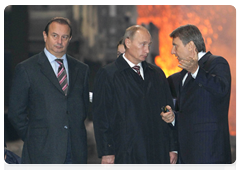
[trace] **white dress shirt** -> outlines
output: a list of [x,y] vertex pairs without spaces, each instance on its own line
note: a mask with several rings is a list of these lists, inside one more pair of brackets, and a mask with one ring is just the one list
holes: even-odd
[[[134,64],[125,57],[125,53],[124,52],[123,57],[129,65],[131,68],[135,66],[136,64]],[[144,74],[142,66],[142,63],[141,62],[137,64],[139,67],[140,65],[140,73],[144,81]],[[138,72],[134,69],[132,69],[136,72]]]
[[[198,61],[207,53],[202,51],[198,53]],[[197,69],[195,72],[195,73],[192,74],[191,72],[191,74],[194,79],[196,79],[199,69],[199,65]],[[183,85],[187,77],[188,73],[186,73],[186,75],[184,77],[182,81],[182,85]]]
[[68,84],[69,86],[69,78],[68,67],[68,63],[66,58],[66,54],[65,54],[60,58],[58,58],[53,55],[45,48],[44,47],[44,52],[48,59],[51,65],[56,76],[57,77],[59,65],[55,60],[58,59],[63,59],[63,63],[67,74],[67,78]]

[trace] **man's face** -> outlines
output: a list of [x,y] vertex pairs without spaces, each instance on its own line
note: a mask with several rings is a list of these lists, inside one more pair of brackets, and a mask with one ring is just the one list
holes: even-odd
[[72,37],[70,37],[70,30],[69,26],[64,24],[60,24],[56,22],[52,22],[49,26],[48,36],[45,31],[43,33],[45,44],[46,47],[49,52],[58,58],[60,58],[66,53],[68,45]]
[[151,41],[151,37],[149,33],[146,30],[140,29],[136,31],[135,35],[134,35],[132,40],[128,39],[127,40],[125,43],[128,49],[125,54],[132,63],[137,64],[143,61],[145,61],[148,55],[150,49]]
[[171,52],[171,53],[175,55],[179,61],[184,60],[190,55],[190,50],[189,52],[188,44],[184,45],[180,39],[181,38],[177,37],[175,39],[174,37],[172,42],[173,46]]

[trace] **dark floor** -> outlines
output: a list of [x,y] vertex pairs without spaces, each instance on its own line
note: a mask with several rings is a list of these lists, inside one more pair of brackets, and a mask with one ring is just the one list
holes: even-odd
[[[91,121],[87,121],[86,123],[86,127],[88,136],[88,163],[91,164],[99,164],[101,160],[97,157],[97,154],[95,141],[93,128],[93,124]],[[10,141],[6,142],[7,146],[8,149],[13,152],[20,156],[21,154],[23,144],[22,140],[17,139],[19,140]],[[235,162],[236,158],[236,136],[231,136],[230,139],[231,144],[232,158],[232,162]]]

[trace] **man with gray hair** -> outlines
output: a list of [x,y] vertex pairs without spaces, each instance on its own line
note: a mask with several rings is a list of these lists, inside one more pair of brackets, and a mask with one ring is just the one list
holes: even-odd
[[162,120],[160,115],[162,106],[168,105],[172,106],[172,100],[170,90],[164,73],[160,68],[145,61],[149,53],[151,42],[151,35],[145,27],[137,25],[133,25],[127,29],[123,38],[126,51],[117,58],[116,61],[100,69],[97,74],[94,87],[93,108],[93,119],[98,155],[102,159],[102,163],[131,164],[161,164],[176,163],[177,159],[177,154],[173,151],[177,151],[173,130],[167,123]]
[[[179,158],[180,163],[193,164],[203,164],[212,163],[216,164],[231,163],[231,156],[229,136],[228,117],[231,83],[231,78],[230,69],[227,61],[222,57],[213,55],[209,52],[206,53],[205,44],[201,33],[197,27],[193,25],[185,25],[178,28],[171,33],[173,47],[171,52],[179,59],[179,67],[183,69],[182,71],[173,75],[168,78],[171,87],[172,94],[177,94],[176,110],[178,110],[176,117],[176,125],[178,133],[179,151]],[[164,120],[169,123],[173,121],[174,117],[173,113],[168,112],[162,114]]]

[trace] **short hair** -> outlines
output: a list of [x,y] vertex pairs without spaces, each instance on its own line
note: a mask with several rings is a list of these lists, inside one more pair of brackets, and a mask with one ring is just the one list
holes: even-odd
[[204,40],[200,31],[195,25],[188,25],[190,24],[182,26],[181,26],[174,30],[170,35],[171,38],[174,38],[179,37],[183,44],[185,45],[189,43],[191,41],[193,41],[198,51],[199,52],[204,51],[202,52],[206,52],[206,48],[205,45]]
[[70,38],[72,35],[72,28],[70,20],[66,18],[62,17],[54,17],[56,18],[52,18],[47,24],[44,30],[48,36],[49,26],[52,22],[56,22],[60,24],[68,25],[70,29]]
[[132,26],[127,28],[123,37],[123,44],[126,50],[127,48],[125,42],[125,41],[128,37],[131,41],[132,40],[136,32],[137,31],[141,29],[146,31],[150,34],[148,30],[143,26],[139,25],[134,25]]
[[118,41],[117,45],[117,49],[119,45],[123,45],[123,38],[122,38]]

